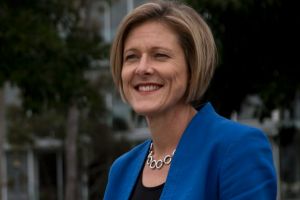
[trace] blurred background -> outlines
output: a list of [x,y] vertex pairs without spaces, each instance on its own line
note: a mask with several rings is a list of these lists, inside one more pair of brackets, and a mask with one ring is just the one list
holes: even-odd
[[[117,27],[121,20],[131,9],[147,1],[141,0],[0,0],[0,200],[97,200],[103,198],[109,168],[114,159],[132,147],[150,137],[144,119],[136,114],[121,101],[111,79],[108,59],[110,46]],[[300,107],[299,29],[300,21],[299,2],[288,0],[185,0],[202,15],[211,27],[217,42],[219,54],[219,62],[213,81],[203,101],[211,101],[219,113],[225,117],[261,128],[271,141],[278,178],[278,199],[287,200],[300,199]]]

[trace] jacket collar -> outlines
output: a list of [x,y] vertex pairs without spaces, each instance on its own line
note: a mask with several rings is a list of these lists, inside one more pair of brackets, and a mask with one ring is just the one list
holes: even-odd
[[132,169],[130,174],[126,174],[128,175],[126,183],[127,183],[126,190],[122,196],[127,198],[123,198],[125,199],[129,199],[133,189],[134,189],[136,182],[141,171],[144,165],[145,160],[148,154],[149,149],[150,147],[151,141],[149,138],[142,147],[142,148],[140,152],[142,153],[137,154],[134,161],[132,162],[131,163],[131,169]]
[[[201,107],[193,118],[184,132],[179,142],[171,164],[160,200],[169,199],[176,199],[175,197],[173,198],[172,197],[175,193],[173,192],[180,189],[180,181],[183,180],[186,175],[186,170],[190,169],[193,163],[189,161],[193,159],[194,154],[188,152],[193,152],[194,149],[198,149],[194,145],[199,146],[199,144],[191,141],[203,141],[204,134],[210,121],[217,116],[211,103],[207,103]],[[138,155],[133,163],[132,168],[132,172],[129,177],[127,191],[123,194],[129,199],[136,182],[141,171],[144,165],[145,160],[148,154],[149,148],[150,148],[151,140],[148,140],[141,150],[142,153]],[[200,133],[193,131],[196,128],[204,131]]]
[[[195,153],[200,146],[202,146],[201,142],[204,143],[205,141],[205,134],[206,136],[208,126],[213,120],[217,115],[212,105],[208,102],[201,107],[200,108],[195,116],[194,116],[182,135],[177,147],[170,167],[165,185],[160,200],[169,199],[177,199],[173,196],[176,194],[176,191],[180,191],[182,186],[182,182],[193,167],[194,163],[190,161],[194,159]],[[196,140],[198,142],[192,142]],[[201,132],[198,131],[201,130]]]

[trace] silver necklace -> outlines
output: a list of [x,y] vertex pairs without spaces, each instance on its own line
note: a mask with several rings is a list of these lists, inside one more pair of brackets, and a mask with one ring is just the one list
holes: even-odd
[[148,155],[146,164],[152,169],[154,170],[155,169],[160,169],[165,165],[170,165],[171,162],[173,157],[176,150],[176,148],[171,155],[166,155],[164,158],[164,159],[155,160],[153,157],[154,153],[153,148],[153,143],[151,143],[149,153]]

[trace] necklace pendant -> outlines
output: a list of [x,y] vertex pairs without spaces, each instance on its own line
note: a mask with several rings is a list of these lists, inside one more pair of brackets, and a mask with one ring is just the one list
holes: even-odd
[[155,169],[156,167],[156,162],[157,164],[156,160],[152,160],[152,161],[149,165],[149,166],[151,169]]
[[161,169],[164,164],[165,163],[161,160],[159,160],[157,161],[155,167],[156,165],[156,169]]
[[165,165],[170,165],[171,162],[175,152],[175,149],[171,155],[166,155],[162,161],[162,159],[156,160],[153,158],[154,153],[153,149],[153,145],[151,142],[149,153],[147,157],[147,159],[146,163],[150,168],[151,169],[155,170],[156,169],[160,169]]

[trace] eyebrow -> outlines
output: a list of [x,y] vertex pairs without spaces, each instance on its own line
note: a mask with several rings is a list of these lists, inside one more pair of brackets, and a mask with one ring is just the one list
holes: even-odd
[[[152,47],[151,46],[151,51],[154,50],[162,50],[167,51],[172,53],[174,51],[172,49],[164,47],[156,46]],[[125,48],[123,52],[126,53],[129,51],[138,51],[138,49],[134,47],[132,48],[126,49]]]

